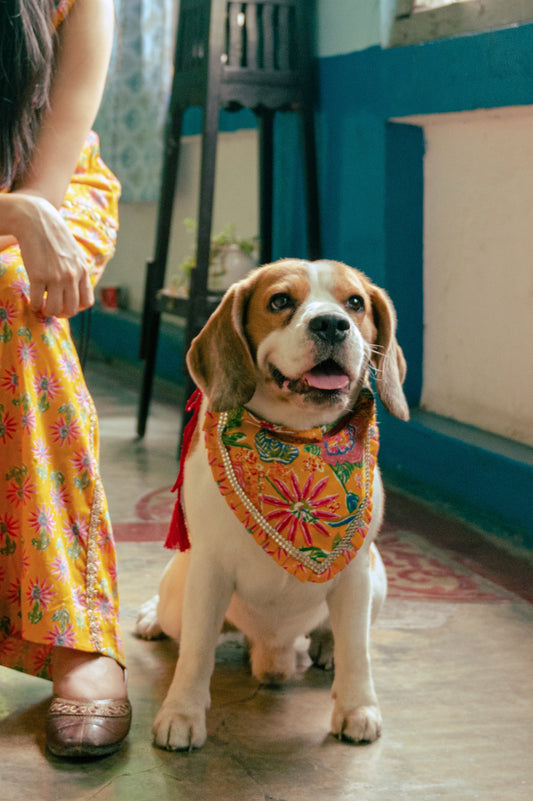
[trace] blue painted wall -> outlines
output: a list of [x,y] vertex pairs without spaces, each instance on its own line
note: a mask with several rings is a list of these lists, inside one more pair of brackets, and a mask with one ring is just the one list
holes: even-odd
[[[533,104],[533,25],[394,49],[376,47],[318,59],[318,104],[317,113],[323,255],[360,267],[375,281],[388,289],[399,313],[399,337],[409,365],[406,389],[410,404],[417,406],[422,384],[423,309],[422,286],[423,242],[423,137],[421,129],[401,122],[401,118],[417,114],[434,114],[504,106]],[[407,425],[383,414],[382,462],[395,482],[448,504],[450,508],[519,545],[533,547],[533,509],[530,501],[533,484],[532,450],[516,444],[507,450],[491,435],[472,436],[469,427],[450,423],[444,432],[432,424],[431,416],[418,415]],[[297,122],[290,114],[278,119],[275,214],[275,252],[278,257],[306,253],[300,143]]]
[[[403,423],[380,411],[382,432],[381,463],[394,483],[430,499],[442,501],[451,509],[516,544],[533,548],[533,506],[530,501],[533,484],[533,450],[417,410],[422,384],[423,310],[422,274],[423,256],[423,165],[424,143],[421,129],[401,121],[405,116],[505,106],[533,104],[533,25],[389,50],[374,44],[377,39],[378,15],[368,12],[368,48],[340,54],[321,56],[317,62],[318,81],[317,128],[324,257],[339,259],[362,269],[390,292],[399,314],[399,337],[409,365],[406,394],[415,411],[411,423]],[[276,124],[274,247],[276,257],[306,255],[305,222],[299,129],[296,114],[278,114]],[[113,341],[112,353],[121,344],[121,358],[136,361],[138,330],[130,319],[127,326],[107,315],[102,329],[96,313],[92,336],[105,353],[106,341]],[[177,381],[181,380],[176,328],[164,329],[158,355],[158,374]],[[341,18],[331,16],[335,0],[319,0],[319,53],[330,52],[336,44],[335,28]],[[220,128],[249,127],[255,123],[251,114],[224,115]],[[378,0],[346,0],[343,5],[351,10],[353,26],[364,2],[375,7]],[[185,124],[186,134],[199,131],[199,119],[195,110]],[[350,35],[343,38],[344,46],[349,47]],[[324,19],[331,23],[327,37]]]

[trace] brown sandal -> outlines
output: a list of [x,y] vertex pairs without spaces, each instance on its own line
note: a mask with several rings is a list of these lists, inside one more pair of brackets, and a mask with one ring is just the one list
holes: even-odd
[[55,756],[67,758],[90,758],[106,756],[118,750],[130,730],[132,711],[129,699],[83,701],[54,697],[47,714],[46,723],[46,741],[49,751]]

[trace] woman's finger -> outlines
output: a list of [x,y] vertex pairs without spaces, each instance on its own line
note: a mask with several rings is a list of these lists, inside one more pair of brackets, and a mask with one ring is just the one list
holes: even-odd
[[36,312],[41,311],[44,301],[44,296],[46,289],[45,283],[42,281],[35,280],[30,282],[30,306],[32,310]]
[[42,308],[42,312],[46,317],[61,316],[63,312],[64,302],[64,295],[62,287],[56,284],[48,287],[47,294]]
[[93,306],[94,302],[94,294],[93,289],[87,274],[85,274],[80,281],[79,288],[79,311],[84,310]]

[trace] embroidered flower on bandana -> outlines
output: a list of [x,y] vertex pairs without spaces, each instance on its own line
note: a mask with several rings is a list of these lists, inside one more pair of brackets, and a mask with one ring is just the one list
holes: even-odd
[[242,449],[236,452],[235,457],[234,470],[240,485],[246,488],[245,469],[245,465],[247,468],[247,473],[251,479],[256,479],[261,474],[263,473],[263,469],[255,454],[251,451]]
[[331,464],[335,464],[340,461],[354,463],[359,463],[363,459],[364,451],[364,443],[357,440],[357,430],[353,425],[349,424],[335,435],[324,440],[324,458],[327,463]]
[[264,496],[263,502],[277,508],[265,513],[265,519],[274,524],[279,533],[287,531],[285,536],[289,542],[294,543],[298,530],[302,532],[304,543],[311,547],[313,543],[311,527],[315,528],[323,535],[329,537],[330,533],[322,522],[337,519],[328,507],[335,499],[334,495],[318,498],[329,482],[326,477],[313,486],[313,475],[309,476],[301,488],[297,477],[292,471],[290,479],[291,487],[276,478],[272,479],[272,484],[281,497]]

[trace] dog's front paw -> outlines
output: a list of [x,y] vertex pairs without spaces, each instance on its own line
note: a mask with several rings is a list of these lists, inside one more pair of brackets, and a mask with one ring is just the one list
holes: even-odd
[[135,634],[141,638],[146,640],[157,639],[165,636],[158,621],[157,610],[159,600],[159,596],[155,595],[141,606],[136,623],[135,630]]
[[367,706],[359,706],[348,711],[336,706],[333,713],[332,720],[332,733],[340,739],[356,743],[373,742],[380,736],[382,727],[382,718],[378,705],[369,705]]
[[152,729],[155,744],[159,747],[170,751],[189,750],[193,748],[202,748],[207,738],[205,719],[205,713],[204,709],[194,710],[185,710],[172,703],[164,702],[154,722]]

